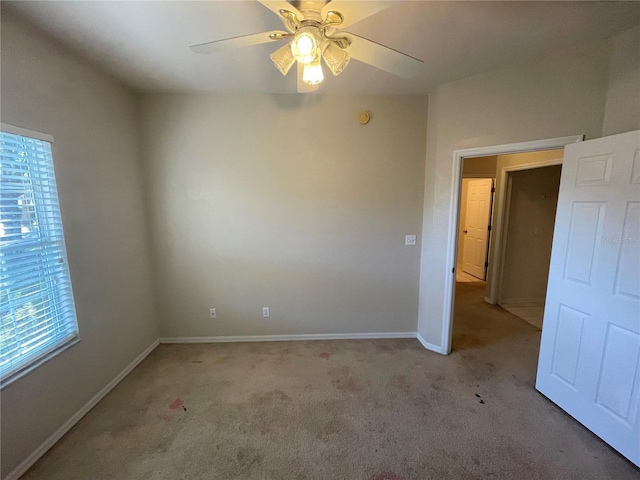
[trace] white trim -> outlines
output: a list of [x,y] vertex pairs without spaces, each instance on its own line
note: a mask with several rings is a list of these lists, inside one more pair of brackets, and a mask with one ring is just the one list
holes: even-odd
[[52,135],[36,131],[21,127],[10,125],[11,124],[0,123],[0,130],[7,133],[28,137],[47,142],[52,143],[54,142],[54,138]]
[[[489,156],[538,151],[549,150],[566,147],[566,145],[580,142],[584,140],[584,135],[574,135],[570,136],[516,143],[491,146],[478,147],[466,149],[457,150],[453,151],[454,159],[470,158]],[[462,165],[453,165],[459,167]]]
[[495,190],[499,192],[499,199],[494,199],[494,205],[498,205],[498,211],[496,211],[496,220],[493,231],[495,246],[496,258],[490,261],[490,268],[493,274],[488,278],[489,288],[488,297],[493,304],[500,304],[504,270],[504,261],[506,254],[507,236],[509,220],[511,199],[512,178],[510,173],[514,172],[559,165],[562,165],[563,158],[557,158],[544,161],[504,167],[500,169],[498,178],[500,187]]
[[444,350],[442,346],[435,345],[428,342],[418,333],[416,335],[417,340],[421,343],[424,348],[433,352],[445,355],[448,353],[444,351]]
[[539,306],[545,304],[545,298],[540,297],[538,298],[509,298],[501,300],[498,304],[502,307],[508,307],[531,306]]
[[480,178],[490,178],[495,179],[497,174],[493,173],[495,174],[463,174],[463,179]]
[[10,385],[19,379],[25,376],[37,368],[81,341],[81,339],[76,331],[74,336],[66,340],[61,344],[50,350],[45,352],[28,363],[22,368],[0,380],[0,390],[1,390]]
[[456,267],[456,256],[457,252],[460,191],[462,179],[462,163],[465,158],[469,158],[546,150],[562,148],[569,144],[579,142],[584,139],[584,135],[571,136],[508,144],[456,150],[453,153],[453,165],[451,181],[451,187],[447,249],[446,255],[445,288],[443,299],[443,325],[441,342],[443,354],[447,354],[451,352],[452,329],[452,321],[454,298],[455,272],[451,270]]
[[55,432],[48,438],[33,452],[12,471],[6,476],[4,480],[16,480],[28,470],[32,466],[57,442],[77,423],[127,375],[154,350],[158,345],[160,341],[156,340],[148,347],[122,371],[93,397]]
[[260,335],[238,336],[191,337],[170,337],[160,338],[160,344],[213,343],[259,342],[292,341],[325,340],[373,339],[412,338],[416,338],[417,332],[381,332],[379,333],[361,333],[317,334],[300,334],[278,335]]
[[531,163],[515,165],[503,167],[501,168],[501,172],[509,172],[527,170],[547,167],[549,166],[562,165],[563,161],[562,157],[559,158],[546,160],[538,162],[531,162]]
[[496,223],[495,250],[497,253],[496,258],[492,259],[492,275],[489,284],[489,298],[497,304],[500,304],[503,283],[504,267],[504,261],[506,254],[508,239],[509,219],[511,211],[512,179],[511,175],[506,172],[501,172],[501,184],[504,188],[505,179],[507,184],[506,189],[500,188],[500,200],[499,204],[500,208],[496,213]]

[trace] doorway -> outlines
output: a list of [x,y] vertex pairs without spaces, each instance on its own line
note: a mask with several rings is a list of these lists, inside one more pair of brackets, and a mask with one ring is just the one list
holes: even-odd
[[490,232],[491,234],[491,218],[494,190],[494,178],[463,178],[460,199],[459,234],[457,264],[458,274],[455,281],[485,281],[488,267]]
[[[563,149],[539,151],[463,159],[460,194],[456,286],[454,300],[457,312],[459,302],[484,301],[498,306],[541,330],[560,177]],[[501,208],[494,212],[492,207],[494,194]],[[474,283],[464,286],[464,294],[460,295],[461,283]],[[495,176],[500,179],[498,187],[494,188]],[[492,232],[494,223],[499,227]]]
[[541,165],[508,173],[504,225],[502,232],[502,241],[503,249],[498,284],[498,304],[503,308],[541,330],[542,326],[553,238],[553,234],[560,182],[561,165]]
[[[451,353],[453,330],[453,319],[455,295],[455,286],[460,204],[460,193],[463,175],[463,163],[465,159],[530,152],[539,152],[556,149],[560,149],[572,143],[581,142],[584,138],[583,134],[574,136],[493,146],[472,148],[454,151],[451,184],[451,199],[449,212],[448,239],[448,246],[445,261],[452,267],[446,277],[443,303],[443,322],[441,347],[437,350],[441,353],[446,354]],[[491,266],[494,251],[499,252],[501,247],[499,239],[490,242],[490,265],[487,280],[485,302],[496,304],[494,296],[496,288],[495,281]],[[504,207],[497,195],[495,196],[493,219],[501,219],[504,215]],[[506,174],[502,176],[502,172],[496,172],[496,194],[498,189],[503,190],[506,184]],[[500,230],[500,225],[494,223],[493,231]]]
[[[640,465],[637,446],[638,421],[634,414],[640,397],[637,378],[637,362],[640,349],[637,315],[639,293],[637,269],[628,266],[637,263],[640,251],[637,247],[639,191],[638,158],[640,130],[575,144],[567,146],[563,161],[562,187],[557,205],[557,220],[554,224],[553,249],[545,301],[545,324],[541,332],[522,322],[511,323],[512,316],[497,305],[490,305],[489,299],[466,307],[456,318],[459,342],[456,350],[472,350],[458,355],[476,358],[488,350],[487,344],[493,341],[495,350],[521,358],[525,350],[524,345],[535,346],[539,353],[530,357],[529,373],[535,368],[535,388],[635,464]],[[463,160],[477,156],[478,150],[495,155],[495,147],[454,152],[455,174],[461,172]],[[508,241],[496,236],[494,247],[504,269]],[[493,284],[509,283],[504,273],[497,275],[498,269],[489,278]],[[508,205],[503,201],[497,217],[507,224]],[[515,173],[504,172],[502,184],[514,184]],[[453,187],[452,208],[459,208],[458,188]],[[522,346],[511,345],[520,332],[526,339]],[[545,231],[534,223],[527,227],[540,235]],[[453,319],[447,325],[445,316],[445,328],[451,336]],[[541,343],[530,339],[541,334]],[[456,230],[450,225],[450,232],[455,239]],[[504,300],[500,291],[497,304]],[[459,186],[460,178],[454,178],[454,184]],[[501,367],[510,363],[492,363]],[[519,376],[513,372],[512,378],[517,381]],[[492,329],[489,340],[485,332]],[[519,147],[517,154],[527,150]]]

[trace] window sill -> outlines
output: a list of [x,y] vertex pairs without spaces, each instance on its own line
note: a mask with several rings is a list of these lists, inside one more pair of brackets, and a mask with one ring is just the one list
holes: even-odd
[[79,343],[81,339],[77,336],[69,340],[56,348],[22,369],[4,378],[0,382],[0,390],[1,390],[23,377],[27,375],[31,372],[69,348]]

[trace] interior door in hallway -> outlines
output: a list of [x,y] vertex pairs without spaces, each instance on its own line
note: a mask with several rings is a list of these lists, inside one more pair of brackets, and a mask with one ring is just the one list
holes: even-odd
[[640,130],[566,146],[561,178],[536,384],[537,389],[634,463],[640,466]]
[[486,179],[470,180],[468,184],[468,191],[464,235],[465,233],[462,267],[463,271],[481,279],[486,280],[486,267],[490,220],[492,200],[493,179]]

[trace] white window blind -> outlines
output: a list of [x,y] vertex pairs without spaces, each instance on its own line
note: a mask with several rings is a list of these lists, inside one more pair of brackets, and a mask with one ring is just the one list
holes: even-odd
[[2,131],[0,137],[0,373],[3,384],[78,337],[78,330],[70,276],[68,267],[50,143],[37,139]]

